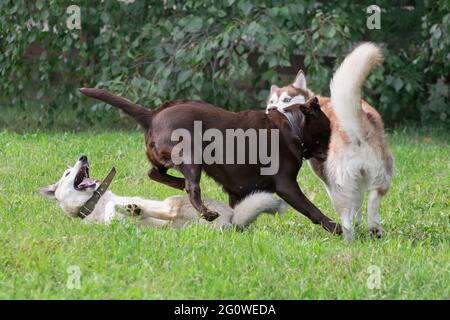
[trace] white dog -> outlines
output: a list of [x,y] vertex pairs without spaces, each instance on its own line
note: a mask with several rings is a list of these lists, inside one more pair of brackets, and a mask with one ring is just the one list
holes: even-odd
[[[349,241],[353,241],[353,218],[359,224],[361,220],[361,209],[364,193],[368,190],[368,226],[371,233],[380,238],[382,233],[379,213],[380,207],[380,199],[389,189],[393,173],[394,158],[388,146],[381,117],[377,111],[365,101],[361,99],[361,92],[363,84],[372,69],[381,63],[383,59],[380,49],[372,43],[364,43],[352,51],[345,59],[334,75],[330,85],[332,99],[318,96],[320,107],[330,121],[331,131],[328,154],[325,162],[310,158],[309,163],[314,171],[324,183],[335,208],[341,217],[344,237]],[[267,111],[274,107],[283,113],[285,108],[293,104],[302,103],[314,95],[306,86],[306,78],[301,70],[293,83],[282,88],[273,85],[267,101]]]
[[[173,196],[161,201],[143,199],[138,197],[124,197],[118,196],[107,190],[96,204],[91,214],[84,218],[85,222],[104,223],[110,223],[113,219],[128,216],[134,216],[143,226],[156,226],[170,224],[175,227],[179,228],[195,222],[209,224],[222,228],[227,228],[233,225],[240,229],[244,228],[257,219],[262,212],[270,213],[283,212],[285,203],[277,199],[270,193],[260,192],[249,195],[238,204],[233,209],[223,203],[207,198],[205,202],[207,206],[221,215],[212,222],[208,222],[204,219],[199,218],[197,211],[193,208],[187,196]],[[42,188],[38,191],[48,198],[56,199],[64,211],[73,217],[79,217],[81,208],[93,195],[100,183],[91,179],[89,175],[89,163],[86,156],[82,156],[73,167],[65,170],[61,178],[54,184]]]

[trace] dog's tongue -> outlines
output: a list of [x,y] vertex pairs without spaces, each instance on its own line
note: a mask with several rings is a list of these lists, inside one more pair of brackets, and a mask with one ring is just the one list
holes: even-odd
[[95,181],[87,177],[86,176],[78,186],[79,189],[82,189],[94,186],[96,183]]

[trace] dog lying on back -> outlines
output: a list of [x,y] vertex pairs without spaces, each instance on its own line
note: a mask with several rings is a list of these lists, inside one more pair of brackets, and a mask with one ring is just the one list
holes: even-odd
[[[94,211],[83,220],[92,223],[110,223],[113,219],[128,216],[134,217],[139,223],[145,226],[158,226],[169,224],[174,227],[180,228],[195,222],[202,223],[209,223],[203,219],[199,219],[197,212],[191,204],[187,196],[172,196],[163,201],[149,200],[137,197],[124,197],[115,195],[110,191],[106,191],[95,206]],[[57,200],[64,211],[73,217],[78,217],[81,208],[92,196],[99,185],[98,181],[91,179],[89,173],[89,163],[86,156],[82,156],[73,167],[66,169],[60,179],[55,183],[40,189],[40,193],[48,198]],[[205,200],[206,204],[213,210],[217,211],[220,215],[217,219],[208,224],[221,228],[227,228],[235,226],[239,229],[243,229],[257,219],[263,212],[270,213],[283,212],[285,205],[281,200],[277,200],[272,194],[265,192],[260,192],[251,194],[238,203],[233,209],[223,203],[210,199]]]
[[[331,133],[328,154],[324,162],[313,158],[309,159],[309,163],[312,169],[323,182],[336,210],[340,214],[343,228],[344,237],[350,242],[354,240],[353,222],[356,218],[357,225],[361,223],[362,207],[364,193],[368,191],[368,226],[371,234],[381,238],[382,232],[379,212],[381,198],[389,189],[394,169],[394,157],[389,149],[380,114],[365,101],[361,99],[362,86],[372,69],[379,65],[383,59],[380,49],[372,43],[364,43],[353,50],[345,59],[334,75],[330,85],[331,93],[331,98],[323,97],[318,97],[321,108],[330,121]],[[307,87],[304,74],[301,70],[293,83],[285,87],[280,88],[273,85],[267,101],[267,112],[277,110],[283,113],[290,105],[304,102],[314,95]],[[295,143],[294,139],[291,144]]]

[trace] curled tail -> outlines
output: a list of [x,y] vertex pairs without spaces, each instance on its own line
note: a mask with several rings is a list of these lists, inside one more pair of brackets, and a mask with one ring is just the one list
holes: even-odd
[[373,43],[368,42],[360,45],[353,50],[345,59],[335,73],[331,81],[330,85],[332,106],[342,128],[352,141],[363,136],[361,125],[361,118],[362,114],[361,103],[361,94],[362,86],[372,69],[381,64],[383,57],[380,49]]
[[232,220],[232,224],[240,228],[244,228],[256,220],[260,214],[264,212],[273,214],[277,212],[281,213],[285,210],[285,205],[283,201],[276,199],[271,193],[265,192],[255,192],[257,193],[250,194],[235,206]]
[[106,91],[106,90],[94,88],[80,88],[79,91],[85,95],[102,101],[120,109],[124,112],[130,116],[137,122],[145,129],[148,129],[151,125],[152,111],[138,104],[133,103],[125,98],[115,95]]

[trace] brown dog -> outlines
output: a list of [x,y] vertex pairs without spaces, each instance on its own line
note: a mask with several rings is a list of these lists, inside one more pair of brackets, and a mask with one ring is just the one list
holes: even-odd
[[[206,220],[214,220],[218,214],[207,209],[203,204],[199,185],[202,169],[211,177],[222,186],[229,196],[229,203],[231,207],[248,195],[255,191],[264,191],[275,192],[294,208],[308,217],[313,223],[321,225],[330,232],[341,233],[341,227],[327,217],[306,198],[297,183],[296,178],[304,158],[314,158],[320,161],[326,158],[330,133],[330,126],[328,118],[322,112],[315,97],[303,105],[290,106],[290,111],[296,126],[291,128],[284,115],[275,110],[266,115],[261,109],[241,112],[230,112],[207,103],[198,101],[175,101],[166,103],[154,110],[148,109],[101,89],[81,88],[81,93],[105,102],[120,109],[133,118],[143,127],[148,160],[153,164],[148,176],[152,179],[178,189],[187,189],[191,203]],[[214,128],[225,135],[227,129],[266,129],[269,142],[272,130],[282,128],[282,139],[279,139],[279,171],[272,175],[261,175],[261,169],[266,165],[259,162],[252,164],[204,164],[197,164],[192,161],[175,164],[172,158],[172,152],[177,143],[171,139],[173,131],[181,128],[194,133],[194,121],[201,121],[203,130]],[[168,168],[174,168],[183,174],[185,179],[167,175]],[[246,145],[246,157],[250,155]],[[285,141],[295,141],[294,145]],[[202,150],[206,147],[202,145]]]

